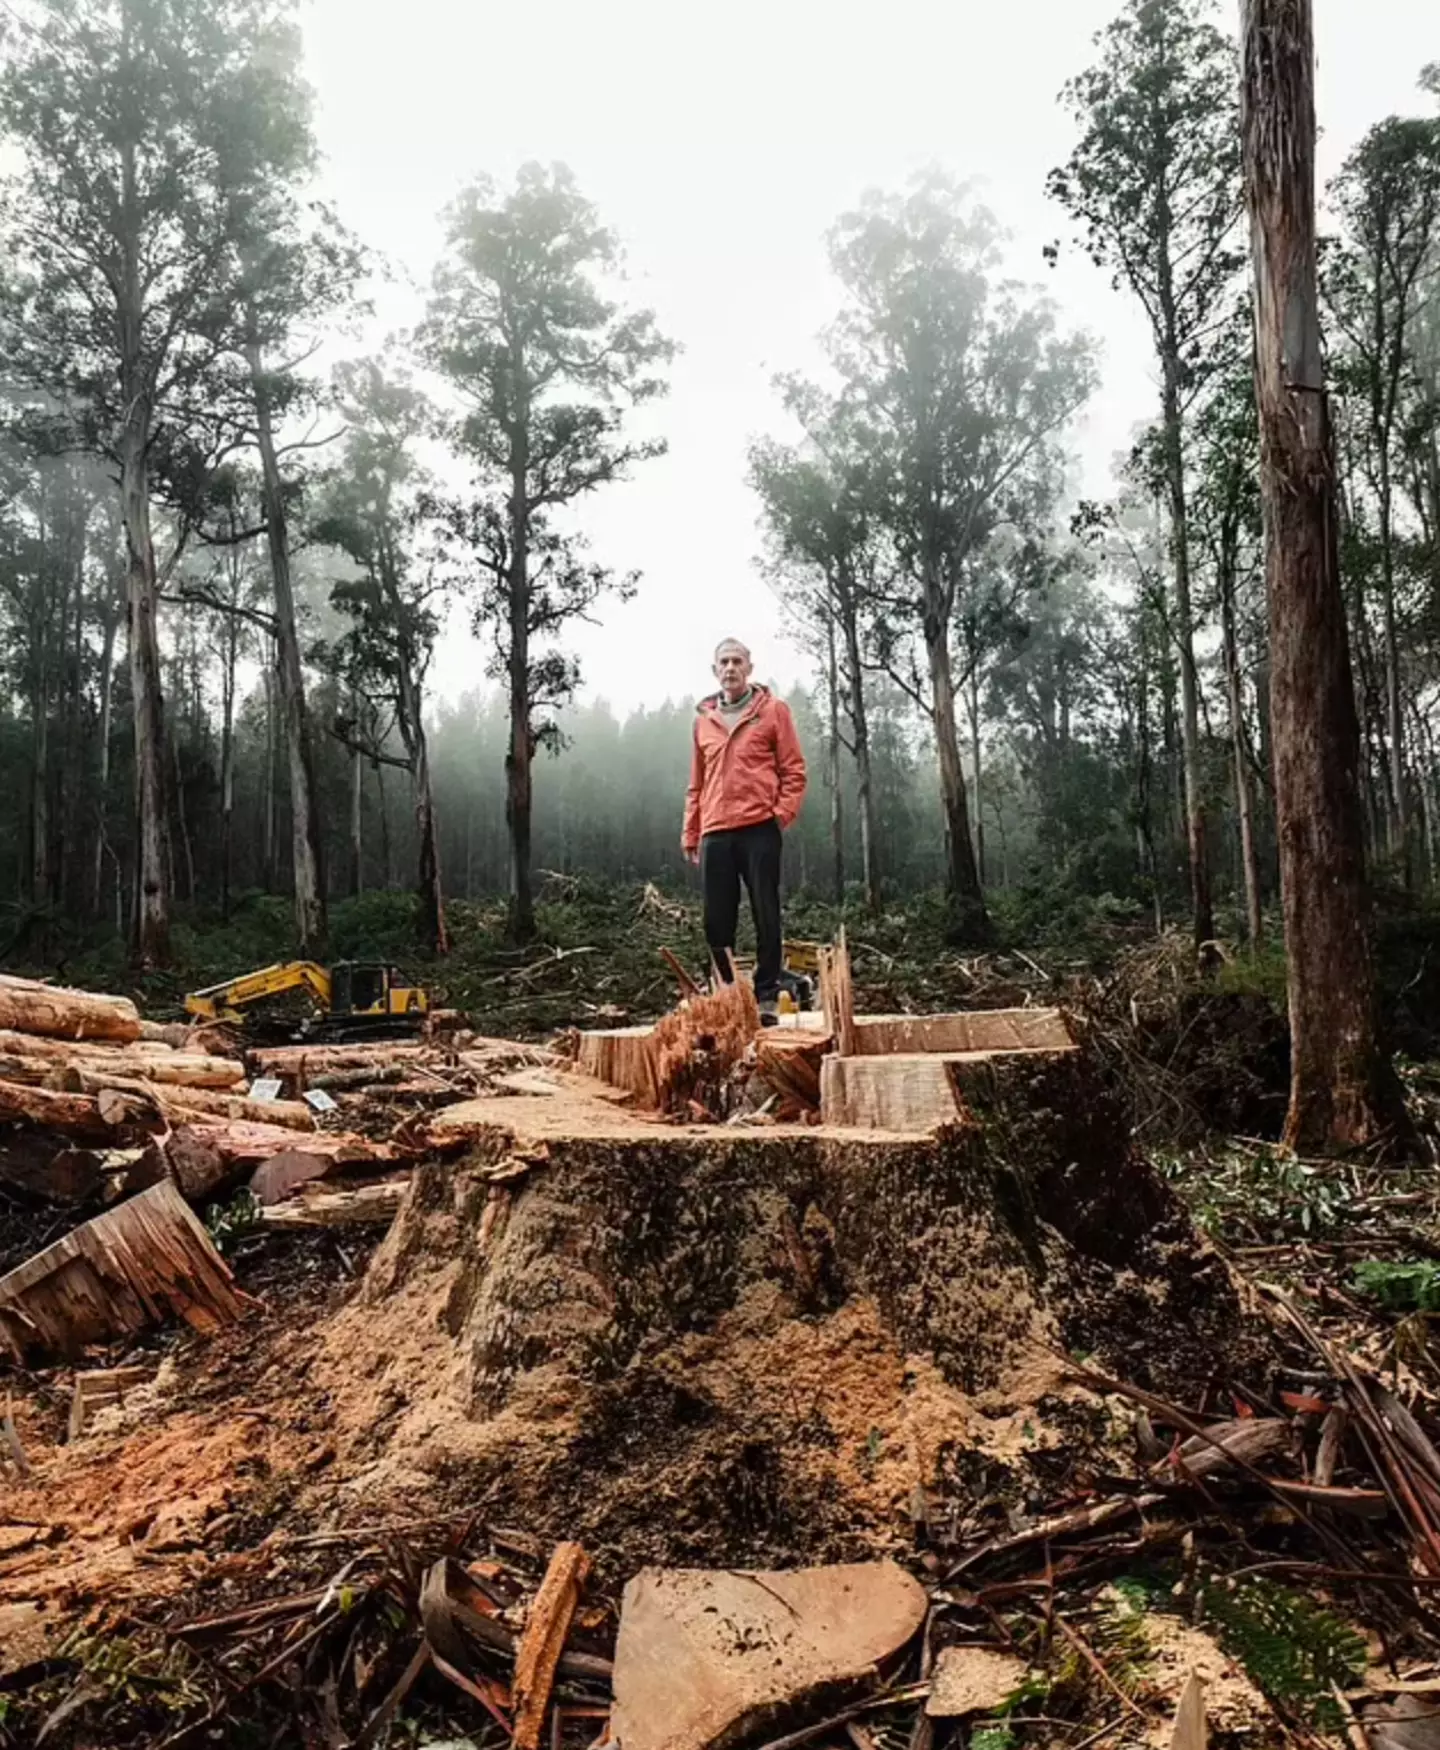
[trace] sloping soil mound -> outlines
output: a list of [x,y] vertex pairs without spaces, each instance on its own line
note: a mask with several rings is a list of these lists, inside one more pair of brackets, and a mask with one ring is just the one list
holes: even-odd
[[1193,1401],[1218,1373],[1250,1372],[1260,1363],[1219,1259],[1205,1249],[1169,1191],[1129,1146],[1122,1116],[1078,1058],[998,1062],[972,1094],[973,1119],[932,1139],[809,1129],[676,1129],[606,1116],[527,1133],[526,1105],[540,1118],[545,1100],[477,1102],[476,1143],[464,1162],[423,1168],[357,1299],[323,1329],[310,1377],[333,1422],[340,1472],[363,1500],[425,1493],[540,1532],[580,1538],[617,1573],[647,1561],[768,1564],[838,1558],[913,1544],[916,1526],[984,1517],[1100,1466],[1113,1431],[1099,1406],[1065,1381],[1065,1349],[1082,1347],[1138,1382]]

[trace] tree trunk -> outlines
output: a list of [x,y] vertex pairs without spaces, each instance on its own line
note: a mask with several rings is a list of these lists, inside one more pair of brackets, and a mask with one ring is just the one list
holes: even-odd
[[1244,700],[1235,612],[1235,572],[1233,546],[1228,541],[1220,563],[1220,587],[1223,647],[1228,697],[1243,883],[1246,901],[1247,937],[1252,950],[1258,949],[1263,939],[1263,913],[1254,827],[1253,799],[1244,724]]
[[303,952],[320,947],[328,934],[323,850],[290,563],[286,509],[273,433],[269,390],[258,343],[252,340],[246,350],[256,411],[257,442],[261,460],[263,497],[274,592],[276,628],[276,666],[289,768],[295,905],[298,945]]
[[265,758],[262,805],[263,809],[262,837],[263,885],[267,893],[276,892],[278,885],[278,795],[277,771],[279,754],[276,661],[272,639],[262,674],[265,703]]
[[1199,725],[1199,683],[1194,647],[1194,625],[1190,570],[1188,511],[1184,466],[1179,357],[1171,346],[1162,361],[1166,468],[1177,617],[1176,638],[1180,670],[1183,795],[1194,939],[1202,964],[1212,964],[1215,931],[1209,873]]
[[857,776],[862,876],[867,907],[872,913],[879,911],[881,902],[877,858],[877,837],[872,758],[863,666],[855,605],[854,580],[847,577],[842,620],[845,648],[846,692]]
[[225,920],[229,919],[232,887],[235,746],[234,721],[238,663],[239,627],[238,616],[226,616],[222,678],[221,772],[221,911]]
[[[363,890],[363,795],[365,762],[357,746],[351,745],[350,756],[349,878],[348,890],[351,897],[358,897]],[[351,721],[358,720],[359,705],[358,696],[352,689],[351,700]]]
[[509,517],[511,558],[508,577],[509,643],[508,660],[509,704],[509,741],[506,762],[506,813],[510,842],[510,935],[517,944],[530,941],[535,935],[532,877],[532,775],[533,745],[531,715],[529,635],[530,581],[528,572],[529,520],[526,483],[527,467],[523,417],[514,439]]
[[1405,1125],[1399,1085],[1380,1046],[1370,945],[1358,779],[1359,740],[1338,559],[1333,442],[1323,373],[1315,254],[1313,34],[1311,0],[1242,0],[1242,133],[1255,282],[1256,364],[1270,621],[1272,738],[1292,1044],[1292,1086],[1284,1143],[1299,1152],[1370,1145]]
[[832,880],[836,905],[843,905],[846,881],[842,782],[839,683],[836,634],[833,611],[826,611],[826,673],[828,716],[827,754],[830,795],[830,825],[832,856]]
[[136,873],[136,951],[143,968],[167,965],[170,953],[170,867],[163,753],[164,720],[157,618],[157,583],[150,522],[146,459],[148,412],[141,394],[131,399],[131,412],[122,442],[121,488],[128,554],[127,595],[134,730],[138,842]]
[[116,603],[112,600],[106,604],[101,660],[97,761],[96,829],[93,872],[93,913],[97,919],[104,914],[104,861],[109,845],[107,828],[113,706],[113,684],[118,616]]
[[954,689],[946,617],[927,616],[925,632],[932,691],[932,716],[938,756],[942,806],[944,811],[947,897],[950,911],[950,934],[958,944],[984,946],[991,940],[992,932],[979,879],[971,835],[963,769],[959,751]]
[[983,892],[986,881],[985,831],[983,817],[982,774],[982,751],[980,717],[980,682],[978,652],[972,650],[967,696],[971,746],[974,828],[978,877]]
[[1406,789],[1405,732],[1394,574],[1393,494],[1388,450],[1389,424],[1376,433],[1383,622],[1385,642],[1385,681],[1388,755],[1391,795],[1390,850],[1399,867],[1403,884],[1410,886],[1408,801]]

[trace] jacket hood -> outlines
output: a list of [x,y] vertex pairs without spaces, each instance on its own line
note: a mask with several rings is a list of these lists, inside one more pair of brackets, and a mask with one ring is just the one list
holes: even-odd
[[[696,706],[697,716],[711,713],[718,709],[723,699],[723,694],[718,691],[699,700]],[[760,683],[752,683],[750,690],[758,702],[764,702],[772,697],[770,689]]]

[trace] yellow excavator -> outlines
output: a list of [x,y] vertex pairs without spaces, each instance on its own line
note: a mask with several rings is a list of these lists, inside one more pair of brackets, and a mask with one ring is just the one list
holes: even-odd
[[427,990],[407,983],[397,969],[383,963],[344,962],[327,969],[313,962],[297,960],[268,966],[186,995],[185,1011],[201,1021],[245,1022],[247,1009],[297,990],[308,994],[318,1012],[300,1025],[306,1038],[346,1039],[391,1036],[419,1029],[430,1009]]

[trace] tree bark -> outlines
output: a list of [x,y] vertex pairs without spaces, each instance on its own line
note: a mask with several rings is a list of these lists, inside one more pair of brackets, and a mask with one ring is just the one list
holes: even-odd
[[864,675],[855,605],[853,583],[847,582],[843,627],[845,655],[847,710],[851,725],[857,780],[862,876],[867,908],[878,913],[881,904],[877,858],[877,837],[871,744],[864,686]]
[[282,484],[274,441],[269,389],[258,342],[251,340],[246,350],[254,398],[268,545],[274,589],[276,630],[276,665],[290,780],[294,892],[298,945],[303,952],[323,945],[328,928],[323,850],[290,562],[287,521]]
[[111,599],[106,606],[103,627],[97,743],[97,764],[96,829],[93,871],[93,914],[97,919],[104,914],[104,861],[109,845],[107,826],[109,784],[110,780],[115,654],[118,619],[117,604]]
[[960,944],[983,946],[991,940],[992,931],[980,883],[971,834],[963,769],[960,759],[952,666],[948,637],[948,616],[926,616],[925,634],[932,690],[932,719],[936,742],[945,826],[945,850],[951,935]]
[[971,747],[975,846],[978,878],[983,892],[986,880],[985,832],[983,817],[982,774],[982,751],[980,709],[980,680],[978,650],[971,649],[971,668],[967,689],[967,702]]
[[518,412],[511,440],[510,553],[508,580],[509,641],[508,664],[509,698],[509,742],[506,760],[506,813],[510,842],[510,934],[515,943],[529,942],[535,934],[532,874],[532,778],[533,744],[530,691],[529,620],[530,615],[528,470],[527,448],[528,407]]
[[150,520],[148,457],[152,387],[144,367],[143,302],[134,144],[127,141],[122,148],[122,282],[116,310],[125,421],[119,444],[120,488],[128,558],[127,581],[137,815],[135,950],[141,967],[166,966],[170,957],[170,887],[164,756],[164,719],[158,627],[158,584]]
[[826,672],[828,719],[827,753],[830,794],[830,825],[832,856],[832,883],[837,906],[844,903],[846,881],[841,753],[839,684],[835,617],[831,612],[826,614]]
[[1370,944],[1358,778],[1359,740],[1338,557],[1333,440],[1323,373],[1315,252],[1313,29],[1311,0],[1242,0],[1242,131],[1255,286],[1256,364],[1270,623],[1272,738],[1292,1044],[1292,1085],[1284,1144],[1300,1152],[1371,1145],[1404,1128],[1398,1081],[1380,1045]]
[[1212,961],[1215,932],[1209,870],[1199,726],[1199,682],[1194,646],[1194,625],[1190,568],[1188,505],[1185,479],[1178,351],[1171,344],[1162,360],[1164,436],[1177,621],[1176,638],[1180,672],[1183,799],[1195,946],[1203,964]]
[[[357,745],[350,748],[350,780],[349,871],[348,890],[351,897],[358,897],[363,889],[363,796],[365,761]],[[351,719],[358,718],[358,695],[351,690]]]
[[1246,901],[1247,937],[1252,950],[1259,949],[1263,939],[1263,917],[1258,858],[1255,839],[1253,798],[1244,723],[1244,695],[1235,612],[1235,569],[1233,540],[1228,529],[1223,540],[1220,562],[1220,587],[1223,649],[1226,675],[1243,883]]

